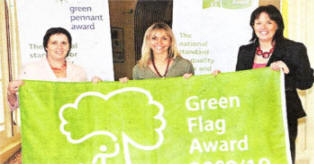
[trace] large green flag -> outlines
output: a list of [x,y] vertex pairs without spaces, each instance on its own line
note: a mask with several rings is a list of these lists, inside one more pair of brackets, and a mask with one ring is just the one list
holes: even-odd
[[194,76],[189,79],[175,78],[128,81],[125,85],[118,82],[104,82],[93,84],[89,82],[81,83],[26,81],[20,90],[20,101],[22,125],[22,158],[23,164],[121,164],[243,164],[280,164],[291,163],[289,144],[287,134],[285,104],[281,74],[267,68],[255,70],[221,74],[215,77],[210,75]]

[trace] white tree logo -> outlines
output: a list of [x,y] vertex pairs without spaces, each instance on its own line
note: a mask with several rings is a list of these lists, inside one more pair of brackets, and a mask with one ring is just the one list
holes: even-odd
[[[83,142],[92,137],[100,135],[110,137],[114,144],[115,149],[113,153],[106,153],[108,147],[102,144],[99,148],[102,153],[94,155],[92,162],[94,164],[99,161],[103,164],[105,164],[107,158],[112,158],[119,154],[120,148],[118,141],[118,136],[114,135],[111,131],[105,130],[93,130],[91,133],[85,134],[81,137],[77,138],[73,137],[73,132],[67,130],[64,126],[70,126],[69,124],[81,121],[78,119],[71,119],[67,120],[64,116],[64,112],[68,110],[72,110],[75,112],[80,112],[80,103],[82,103],[82,100],[90,98],[98,98],[105,103],[111,99],[115,99],[112,97],[122,96],[129,93],[136,94],[140,95],[148,100],[147,105],[150,108],[144,109],[140,109],[147,113],[151,113],[151,111],[146,111],[154,108],[159,110],[157,114],[154,114],[152,120],[159,122],[153,125],[158,125],[158,128],[153,127],[158,136],[158,140],[156,143],[147,145],[139,143],[134,138],[130,137],[126,131],[121,131],[121,137],[122,141],[123,153],[126,163],[127,164],[131,164],[131,158],[129,150],[129,144],[139,149],[146,150],[144,151],[158,149],[163,142],[164,138],[162,131],[165,129],[166,123],[165,119],[163,117],[164,108],[159,102],[155,101],[152,96],[148,91],[141,88],[131,87],[113,91],[106,95],[98,92],[86,92],[77,97],[74,103],[69,103],[64,105],[60,108],[59,115],[61,122],[60,129],[61,133],[65,135],[70,143],[74,144],[78,144]],[[125,110],[134,110],[130,104]],[[135,127],[133,130],[132,127],[127,129],[135,131],[140,127]],[[102,111],[103,110],[112,110],[106,108],[100,107]],[[124,121],[125,118],[120,118]],[[87,110],[93,110],[92,108]],[[114,101],[119,101],[118,99]],[[129,121],[134,121],[133,119]]]

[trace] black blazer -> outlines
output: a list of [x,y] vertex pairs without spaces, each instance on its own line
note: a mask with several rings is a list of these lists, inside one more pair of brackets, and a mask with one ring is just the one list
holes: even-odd
[[[287,108],[288,120],[291,119],[295,120],[301,117],[306,116],[300,100],[297,93],[296,88],[301,89],[307,89],[312,87],[314,79],[313,70],[310,66],[310,63],[307,54],[306,47],[301,43],[296,42],[286,39],[281,40],[283,41],[277,41],[274,51],[269,60],[266,66],[269,66],[273,62],[281,60],[288,66],[289,70],[289,74],[285,75],[285,82],[286,98]],[[236,67],[236,71],[252,69],[253,64],[255,55],[256,47],[258,46],[257,42],[242,46],[239,49],[237,63]]]

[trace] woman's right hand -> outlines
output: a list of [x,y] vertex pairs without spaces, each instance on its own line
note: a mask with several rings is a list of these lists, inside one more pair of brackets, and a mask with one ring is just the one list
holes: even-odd
[[18,91],[19,87],[25,83],[21,80],[12,80],[14,81],[10,81],[8,85],[8,95],[15,95]]
[[127,78],[129,77],[121,77],[123,78],[119,78],[120,83],[127,83],[129,79]]
[[24,84],[25,83],[21,80],[13,80],[15,81],[10,81],[8,85],[7,96],[9,97],[7,97],[11,111],[16,110],[14,109],[18,108],[18,102],[17,93],[19,89],[20,86]]
[[194,75],[191,73],[185,73],[183,76],[184,79],[188,79]]

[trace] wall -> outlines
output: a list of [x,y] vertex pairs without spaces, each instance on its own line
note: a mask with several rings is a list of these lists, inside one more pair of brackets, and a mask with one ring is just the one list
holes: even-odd
[[[314,1],[302,0],[296,1],[288,1],[288,37],[296,41],[302,42],[306,45],[308,54],[311,63],[312,69],[314,66],[314,31],[313,33],[314,25]],[[298,164],[314,164],[314,118],[314,86],[310,89],[305,91],[299,91],[300,96],[307,114],[307,116],[299,121],[299,132],[297,140],[297,156],[296,156]]]
[[115,80],[119,79],[118,78],[126,76],[130,78],[132,77],[132,69],[133,67],[136,63],[135,57],[134,42],[134,12],[136,5],[137,0],[109,0],[110,18],[111,26],[114,27],[120,27],[124,29],[124,48],[125,62],[123,63],[114,63]]
[[271,4],[277,7],[278,8],[280,8],[280,0],[260,0],[259,4],[261,5],[259,6]]

